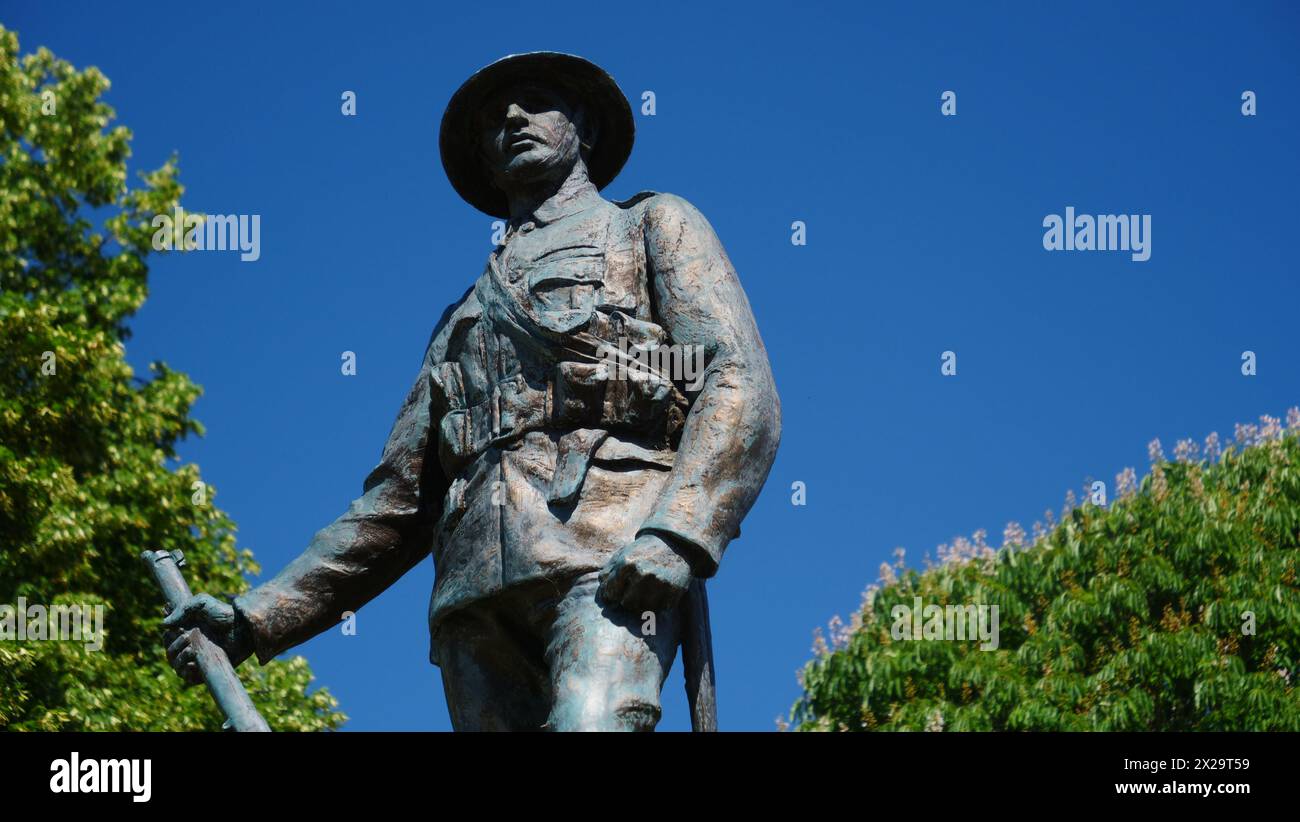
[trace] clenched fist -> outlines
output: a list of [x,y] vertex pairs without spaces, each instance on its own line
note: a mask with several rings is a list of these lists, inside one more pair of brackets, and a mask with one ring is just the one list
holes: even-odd
[[646,610],[661,610],[673,607],[688,588],[692,580],[691,568],[686,560],[664,539],[654,534],[644,534],[614,554],[600,573],[599,595],[609,602],[617,603],[636,613]]
[[197,628],[211,641],[221,647],[229,658],[232,667],[236,667],[252,653],[253,645],[247,627],[232,605],[207,594],[198,594],[174,610],[163,620],[164,634],[169,662],[181,678],[192,685],[202,682],[201,673],[195,660],[195,651],[191,645],[189,629]]

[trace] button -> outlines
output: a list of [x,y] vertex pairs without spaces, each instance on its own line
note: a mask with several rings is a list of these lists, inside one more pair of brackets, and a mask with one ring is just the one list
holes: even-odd
[[530,221],[521,225],[519,229],[520,233],[528,233],[536,228],[535,223]]

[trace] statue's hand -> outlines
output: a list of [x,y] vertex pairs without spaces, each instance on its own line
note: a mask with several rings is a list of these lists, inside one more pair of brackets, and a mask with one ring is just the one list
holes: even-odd
[[688,562],[662,538],[653,534],[644,534],[615,553],[600,573],[599,595],[608,601],[617,603],[634,612],[672,608],[688,588],[692,580],[691,570]]
[[164,634],[169,662],[180,677],[190,684],[199,684],[202,680],[190,639],[189,629],[198,628],[206,637],[224,650],[233,666],[237,666],[253,652],[252,639],[232,605],[207,594],[197,594],[174,610],[163,620]]

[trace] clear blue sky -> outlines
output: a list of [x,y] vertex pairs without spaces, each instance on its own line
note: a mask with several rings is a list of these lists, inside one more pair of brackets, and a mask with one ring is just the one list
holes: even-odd
[[[911,565],[938,544],[983,527],[998,541],[1009,519],[1029,525],[1086,479],[1146,465],[1146,442],[1221,432],[1300,402],[1295,251],[1300,14],[1291,3],[803,4],[428,4],[418,12],[381,3],[67,3],[9,2],[0,16],[30,50],[42,44],[79,66],[98,65],[114,82],[108,99],[135,134],[133,169],[155,168],[176,150],[192,209],[262,215],[261,261],[242,264],[234,254],[157,255],[127,355],[140,374],[156,358],[188,373],[207,390],[194,409],[209,434],[185,446],[269,575],[281,568],[358,495],[419,364],[433,322],[479,273],[490,247],[490,220],[456,198],[437,161],[436,128],[447,98],[472,70],[506,53],[543,49],[577,52],[608,68],[634,102],[653,89],[659,113],[637,119],[637,148],[607,196],[653,189],[685,196],[711,220],[743,280],[770,354],[784,408],[784,440],[767,486],[711,586],[722,728],[769,730],[798,694],[794,671],[808,659],[812,628],[851,610],[896,545],[907,547]],[[425,613],[434,569],[426,561],[360,612],[357,637],[330,632],[299,648],[359,729],[448,729],[438,670],[428,664]],[[1121,253],[1045,252],[1042,218],[1070,206],[1079,212],[1152,214],[1153,254],[1142,264]],[[688,728],[679,663],[666,688],[664,729]],[[358,376],[340,375],[341,351],[358,352]],[[342,91],[358,93],[358,117],[340,116]],[[958,116],[940,116],[942,91],[958,93]],[[942,351],[958,353],[958,376],[940,376]],[[1242,117],[1240,94],[1258,93],[1258,117]],[[808,246],[790,244],[791,221],[806,221]],[[1239,373],[1245,349],[1258,353],[1258,376]],[[790,504],[794,480],[808,484],[806,508]]]

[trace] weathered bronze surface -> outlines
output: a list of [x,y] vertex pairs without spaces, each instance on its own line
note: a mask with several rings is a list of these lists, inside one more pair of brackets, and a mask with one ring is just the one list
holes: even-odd
[[[617,174],[631,151],[634,125],[627,101],[607,73],[583,59],[551,52],[509,56],[474,74],[453,97],[443,118],[440,143],[444,166],[455,189],[476,208],[508,220],[506,235],[474,285],[439,320],[414,383],[361,497],[276,577],[228,604],[200,594],[172,614],[171,628],[200,627],[238,663],[253,653],[262,663],[330,627],[381,592],[432,551],[437,576],[429,610],[432,660],[440,666],[455,729],[650,730],[660,718],[660,688],[681,644],[696,729],[714,727],[712,662],[704,589],[764,483],[779,443],[780,409],[764,347],[742,287],[716,235],[699,211],[678,196],[648,192],[615,204],[597,192]],[[175,666],[189,680],[198,676],[186,633],[168,648]],[[702,373],[686,373],[697,354]]]

